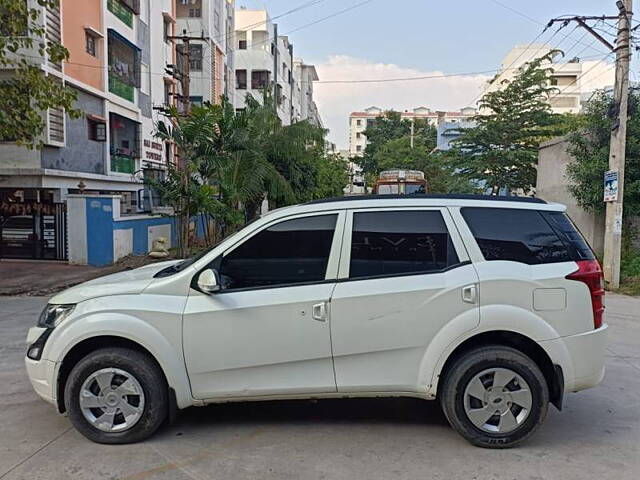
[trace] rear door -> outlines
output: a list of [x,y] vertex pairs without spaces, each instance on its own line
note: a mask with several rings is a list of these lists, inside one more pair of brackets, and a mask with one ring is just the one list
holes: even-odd
[[331,332],[337,387],[339,391],[418,391],[426,389],[425,372],[421,372],[421,364],[431,340],[452,319],[459,319],[462,330],[474,328],[478,324],[477,275],[447,209],[443,208],[391,208],[353,210],[348,213],[338,281],[331,300]]

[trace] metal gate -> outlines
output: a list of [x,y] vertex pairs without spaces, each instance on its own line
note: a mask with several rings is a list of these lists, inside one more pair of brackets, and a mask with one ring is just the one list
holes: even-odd
[[0,258],[67,260],[67,230],[66,219],[67,215],[65,203],[17,202],[5,202],[0,203]]

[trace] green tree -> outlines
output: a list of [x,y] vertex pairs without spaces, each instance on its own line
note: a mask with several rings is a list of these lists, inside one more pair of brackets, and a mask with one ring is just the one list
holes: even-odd
[[428,183],[428,192],[433,193],[477,193],[478,189],[464,177],[459,176],[450,166],[449,158],[443,153],[434,153],[431,143],[426,145],[423,138],[414,139],[414,147],[411,147],[410,137],[403,137],[389,141],[380,148],[375,156],[376,163],[381,171],[398,168],[403,169],[418,170],[424,172]]
[[58,0],[37,0],[35,4],[20,0],[0,0],[0,69],[4,70],[4,74],[0,79],[0,140],[17,142],[18,144],[32,148],[41,146],[43,141],[39,138],[46,126],[42,113],[49,108],[64,108],[72,118],[79,118],[82,113],[72,107],[77,97],[73,89],[65,87],[55,75],[46,75],[36,63],[46,56],[51,64],[59,64],[68,59],[69,53],[61,43],[45,39],[45,31],[39,7],[58,9]]
[[435,148],[437,139],[437,130],[424,119],[419,119],[411,120],[402,118],[401,113],[394,111],[386,111],[384,115],[375,119],[372,124],[363,132],[367,139],[367,145],[363,156],[359,162],[365,174],[373,177],[377,176],[380,171],[386,168],[400,168],[400,166],[388,166],[383,167],[378,164],[379,157],[377,155],[380,150],[390,141],[402,139],[411,135],[412,121],[414,130],[414,142],[421,145],[429,152]]
[[[603,201],[603,173],[609,169],[608,164],[610,136],[614,121],[612,116],[615,111],[613,98],[610,93],[599,91],[593,96],[584,109],[584,128],[569,135],[568,139],[570,144],[569,150],[573,158],[567,168],[567,175],[570,182],[569,189],[580,206],[591,212],[603,212],[605,208]],[[624,217],[629,218],[640,214],[640,93],[632,87],[629,93],[629,113],[627,125],[626,157],[624,199]]]
[[317,168],[315,186],[311,194],[312,199],[343,196],[344,189],[348,182],[347,166],[343,157],[338,154],[329,154],[324,157],[318,157],[317,162]]
[[551,69],[543,68],[543,63],[549,60],[556,52],[552,52],[522,66],[512,81],[505,80],[499,89],[485,94],[479,103],[482,114],[475,116],[476,127],[466,130],[454,144],[455,150],[451,157],[458,172],[470,179],[483,182],[496,195],[502,188],[511,191],[521,190],[528,192],[535,186],[538,149],[540,142],[557,135],[560,131],[561,118],[550,110],[549,98],[558,93],[557,88],[550,86],[548,78]]

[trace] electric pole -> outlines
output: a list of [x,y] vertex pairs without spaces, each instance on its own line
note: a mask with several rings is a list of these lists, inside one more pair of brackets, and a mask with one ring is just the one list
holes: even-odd
[[631,52],[630,43],[630,33],[632,10],[632,0],[625,0],[616,2],[620,12],[616,45],[616,62],[614,96],[614,111],[618,113],[612,128],[610,140],[609,171],[617,171],[618,183],[616,200],[606,203],[606,218],[604,252],[604,275],[609,287],[615,289],[619,287],[620,281],[620,269],[622,238],[624,181],[626,146],[626,140],[628,105],[629,69]]
[[[616,54],[614,96],[614,106],[612,110],[615,116],[611,129],[609,159],[609,171],[607,175],[611,180],[614,192],[606,203],[606,213],[603,267],[605,280],[610,288],[617,289],[620,283],[620,269],[622,238],[624,178],[625,165],[629,78],[629,69],[631,53],[630,38],[630,32],[632,13],[632,0],[619,0],[615,2],[620,14],[616,17],[600,16],[584,16],[566,17],[553,19],[548,23],[547,28],[558,22],[565,26],[572,21],[584,28],[609,49]],[[617,40],[614,46],[587,24],[588,20],[618,20]],[[614,184],[617,178],[617,192]]]
[[179,80],[181,85],[182,93],[180,97],[183,103],[184,108],[182,113],[187,116],[190,112],[190,108],[191,104],[190,99],[190,45],[191,41],[205,41],[210,40],[203,35],[199,37],[188,36],[186,30],[183,30],[183,34],[178,36],[169,36],[166,38],[173,40],[178,40],[182,41],[182,48],[180,53],[182,56],[182,72],[179,72],[180,76]]

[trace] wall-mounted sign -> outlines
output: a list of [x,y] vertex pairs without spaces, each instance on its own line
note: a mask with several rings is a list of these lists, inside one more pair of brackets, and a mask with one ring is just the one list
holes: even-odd
[[611,170],[604,173],[604,202],[613,202],[618,200],[618,182],[618,170]]
[[164,149],[162,143],[154,142],[150,140],[144,139],[143,144],[145,151],[145,159],[154,161],[158,162],[162,162],[163,158],[162,154]]

